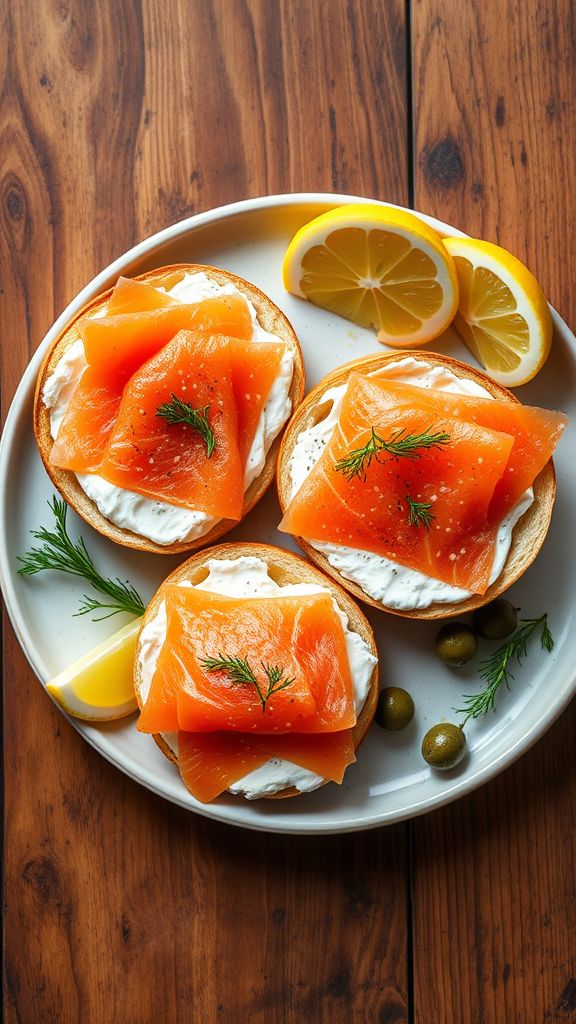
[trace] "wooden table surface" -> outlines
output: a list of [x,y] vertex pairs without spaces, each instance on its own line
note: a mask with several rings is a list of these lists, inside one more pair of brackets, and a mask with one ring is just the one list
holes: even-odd
[[[509,247],[533,269],[560,314],[574,326],[576,14],[569,0],[173,0],[6,0],[1,8],[0,54],[6,73],[0,104],[0,301],[4,416],[26,363],[59,311],[96,272],[138,240],[185,216],[240,198],[299,190],[349,192],[409,205]],[[5,619],[4,668],[5,868],[5,1018],[10,1024],[194,1022],[378,1022],[382,1024],[502,1024],[576,1020],[575,703],[529,753],[490,784],[445,809],[394,827],[342,837],[288,838],[229,829],[171,806],[132,782],[90,749],[42,694]]]

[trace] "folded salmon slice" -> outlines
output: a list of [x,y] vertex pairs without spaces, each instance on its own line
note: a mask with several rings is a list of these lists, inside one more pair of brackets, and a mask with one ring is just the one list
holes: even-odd
[[117,282],[107,303],[106,312],[107,316],[123,313],[143,312],[178,305],[179,301],[150,284],[146,282],[128,278],[120,277]]
[[[352,374],[343,401],[339,423],[321,457],[289,505],[279,528],[300,536],[372,552],[447,583],[482,594],[488,585],[495,547],[496,528],[487,517],[497,483],[503,475],[514,441],[509,434],[454,419],[414,404],[392,406],[385,390],[367,378]],[[335,466],[371,441],[372,431],[385,442],[426,434],[444,434],[449,440],[432,448],[419,448],[411,458],[390,454],[381,448],[355,477]]]
[[93,368],[88,366],[82,375],[66,411],[50,453],[50,463],[56,467],[77,473],[98,473],[108,441],[115,424],[127,378],[112,374],[107,369]]
[[[231,379],[228,339],[205,336],[182,331],[135,373],[124,390],[117,417],[98,471],[101,476],[116,486],[179,506],[200,510],[214,516],[240,519],[243,503],[243,469],[237,445],[237,414]],[[214,438],[214,449],[210,454],[205,437],[187,422],[171,423],[157,413],[161,407],[171,402],[173,395],[204,414]]]
[[[124,391],[128,382],[124,372],[111,372],[109,368],[88,366],[80,380],[61,425],[49,458],[53,465],[77,473],[102,473],[103,461],[119,413]],[[285,347],[280,343],[255,342],[229,338],[228,342],[229,350],[229,379],[232,386],[237,416],[237,442],[242,466],[245,466],[256,432],[260,416],[279,370]],[[184,399],[184,393],[179,392],[180,379],[169,373],[166,381]],[[138,372],[150,379],[142,366]],[[162,361],[171,370],[170,362]],[[171,397],[168,389],[166,399]]]
[[[409,385],[370,376],[369,381],[381,388],[381,401],[396,406],[417,404],[423,408],[428,408],[431,415],[441,414],[509,434],[515,439],[503,476],[495,488],[489,511],[490,518],[498,522],[509,512],[546,464],[552,455],[568,421],[568,417],[563,413],[495,399],[464,395]],[[370,388],[365,395],[369,403],[372,392]]]
[[[354,695],[343,628],[329,594],[271,598],[233,598],[191,587],[166,585],[167,632],[137,729],[151,733],[181,730],[192,732],[231,731],[264,734],[303,732],[310,733],[337,732],[355,725]],[[242,662],[252,677],[237,682],[226,669],[207,665],[208,659]]]
[[181,330],[193,330],[208,334],[216,333],[246,340],[252,339],[253,327],[246,299],[239,295],[223,295],[208,298],[193,304],[179,303],[156,309],[149,309],[139,312],[124,312],[100,318],[89,318],[79,323],[79,332],[83,342],[87,361],[90,366],[109,369],[112,374],[129,375],[166,345]]
[[314,735],[286,735],[270,737],[227,732],[202,733],[180,732],[178,764],[182,779],[193,796],[202,802],[210,802],[240,779],[272,758],[279,757],[340,784],[347,766],[356,761],[351,730]]

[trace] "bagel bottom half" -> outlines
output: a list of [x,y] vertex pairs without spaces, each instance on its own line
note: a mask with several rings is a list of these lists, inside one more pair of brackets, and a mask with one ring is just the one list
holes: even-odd
[[[210,574],[207,565],[208,560],[231,560],[243,557],[257,557],[266,563],[270,577],[280,586],[297,583],[312,583],[329,590],[340,608],[348,617],[348,629],[359,634],[368,645],[373,655],[377,658],[378,654],[370,623],[355,602],[343,588],[300,557],[286,550],[263,544],[247,543],[226,543],[207,549],[191,557],[176,569],[162,584],[150,602],[145,613],[136,649],[135,666],[135,691],[139,708],[143,708],[142,691],[142,676],[139,657],[141,631],[158,613],[164,598],[164,588],[167,583],[189,582],[196,586]],[[368,694],[352,733],[355,751],[359,748],[374,718],[379,692],[379,672],[377,662],[373,668]],[[177,766],[179,760],[161,735],[155,735],[154,739],[164,755]],[[262,799],[277,799],[302,795],[296,787],[289,787]]]
[[[125,547],[157,554],[174,555],[204,547],[214,542],[237,525],[237,520],[221,519],[206,533],[190,539],[166,544],[160,544],[133,530],[118,525],[106,517],[83,489],[75,473],[54,466],[50,459],[54,441],[51,431],[50,412],[43,399],[45,385],[73,344],[79,341],[81,326],[85,320],[105,311],[113,289],[109,289],[91,300],[62,330],[48,350],[38,376],[34,402],[34,433],[45,470],[59,493],[81,518],[108,539]],[[215,284],[222,286],[233,284],[253,305],[260,325],[292,351],[294,359],[293,374],[289,389],[292,411],[297,408],[304,394],[305,374],[302,354],[297,337],[287,318],[269,297],[249,282],[221,269],[193,264],[180,264],[159,268],[138,276],[134,280],[169,290],[174,287],[188,274],[202,272]],[[245,517],[264,494],[274,478],[282,430],[271,441],[261,470],[245,491],[241,519]]]
[[[357,599],[384,611],[403,617],[417,619],[439,619],[464,614],[493,600],[509,588],[531,565],[544,542],[551,519],[556,489],[554,467],[551,458],[533,482],[534,501],[514,527],[510,549],[501,573],[483,594],[475,594],[462,601],[436,602],[424,608],[400,609],[386,605],[371,597],[356,583],[344,577],[329,561],[325,554],[315,548],[306,537],[295,538],[307,557],[325,573],[344,587]],[[415,359],[432,368],[442,366],[457,377],[481,385],[493,398],[519,405],[518,399],[506,389],[475,368],[439,353],[424,351],[411,351],[408,355],[396,352],[363,357],[338,368],[326,376],[308,395],[293,416],[283,436],[277,469],[277,486],[280,504],[284,514],[292,498],[291,460],[299,434],[325,419],[331,411],[332,402],[325,399],[327,390],[346,384],[351,373],[371,374],[384,369],[388,363],[396,363],[404,359]]]

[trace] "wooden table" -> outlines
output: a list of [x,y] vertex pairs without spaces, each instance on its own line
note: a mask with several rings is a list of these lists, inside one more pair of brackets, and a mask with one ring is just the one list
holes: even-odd
[[[189,214],[245,197],[304,189],[356,193],[413,206],[508,247],[530,266],[565,319],[576,323],[574,276],[575,104],[576,16],[570,0],[325,0],[97,0],[6,0],[1,12],[0,53],[8,72],[1,101],[0,175],[2,366],[4,413],[32,352],[58,313],[95,272],[138,240]],[[4,644],[5,892],[5,1014],[10,1024],[194,1022],[378,1022],[382,1024],[519,1024],[576,1020],[575,703],[529,753],[492,783],[444,810],[398,826],[344,837],[288,838],[233,830],[177,809],[131,782],[89,748],[42,694],[7,624]]]

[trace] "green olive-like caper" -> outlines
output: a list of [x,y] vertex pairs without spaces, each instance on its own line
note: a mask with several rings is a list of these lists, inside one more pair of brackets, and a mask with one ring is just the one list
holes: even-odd
[[375,717],[376,723],[382,728],[393,731],[401,730],[408,726],[414,717],[414,703],[410,694],[404,689],[397,687],[386,687],[380,692]]
[[451,622],[442,627],[436,638],[436,653],[445,663],[451,666],[462,666],[473,658],[476,653],[478,645],[476,636],[472,628],[461,622]]
[[516,629],[518,621],[517,609],[511,602],[504,598],[498,598],[484,606],[475,610],[473,614],[473,625],[481,637],[491,640],[504,639]]
[[421,749],[422,755],[426,762],[434,768],[443,770],[452,768],[459,764],[466,752],[466,739],[463,731],[459,726],[449,723],[442,723],[434,726],[426,733],[423,739]]

